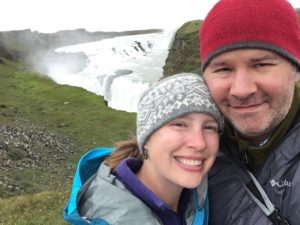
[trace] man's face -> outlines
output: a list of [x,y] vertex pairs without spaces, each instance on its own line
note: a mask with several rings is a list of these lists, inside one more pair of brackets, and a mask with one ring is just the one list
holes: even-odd
[[240,50],[235,50],[224,53],[214,58],[207,67],[204,73],[204,77],[214,100],[224,115],[233,125],[238,132],[243,136],[250,139],[254,137],[263,136],[267,136],[286,116],[290,108],[293,97],[295,85],[299,78],[299,72],[296,72],[291,63],[278,55],[270,51],[257,49],[242,49]]

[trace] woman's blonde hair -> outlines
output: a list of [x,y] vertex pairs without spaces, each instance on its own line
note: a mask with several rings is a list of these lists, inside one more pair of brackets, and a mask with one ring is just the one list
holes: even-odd
[[137,158],[143,160],[143,157],[138,147],[137,141],[135,137],[132,138],[128,140],[119,142],[115,144],[116,149],[105,159],[105,164],[112,169],[113,172],[115,172],[117,167],[122,160],[128,157],[132,157]]

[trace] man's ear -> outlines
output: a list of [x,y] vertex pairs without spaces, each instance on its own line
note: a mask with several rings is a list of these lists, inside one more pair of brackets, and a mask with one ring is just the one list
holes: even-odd
[[300,82],[300,68],[299,68],[294,65],[293,66],[293,72],[295,76],[295,81],[296,83],[300,83],[299,80]]
[[300,82],[300,72],[298,68],[295,72],[296,74],[295,73],[296,78],[295,76],[296,82],[296,83],[300,83],[299,80]]

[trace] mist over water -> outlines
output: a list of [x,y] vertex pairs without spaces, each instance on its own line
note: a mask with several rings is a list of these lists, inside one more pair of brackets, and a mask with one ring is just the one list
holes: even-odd
[[57,49],[56,52],[64,52],[68,53],[83,52],[87,55],[88,59],[87,67],[77,73],[69,73],[58,66],[53,66],[49,65],[47,74],[58,84],[64,84],[81,87],[89,91],[102,96],[107,102],[109,107],[119,110],[130,112],[136,112],[139,98],[146,88],[163,76],[163,69],[170,45],[176,30],[169,30],[160,33],[126,36],[119,37],[101,40],[101,41],[85,43],[71,46],[67,46]]

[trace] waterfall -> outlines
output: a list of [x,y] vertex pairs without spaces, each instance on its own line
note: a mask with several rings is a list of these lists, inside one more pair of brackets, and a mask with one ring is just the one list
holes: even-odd
[[55,50],[59,53],[64,52],[69,53],[82,52],[86,54],[88,58],[88,64],[83,70],[75,74],[60,71],[58,67],[49,66],[48,73],[51,78],[56,82],[60,84],[66,84],[81,87],[89,91],[102,96],[107,102],[109,107],[119,110],[130,112],[136,112],[138,101],[141,95],[149,85],[162,77],[163,69],[168,52],[169,47],[173,38],[176,29],[159,33],[125,36],[106,39],[99,41],[86,43],[70,46],[66,46]]

